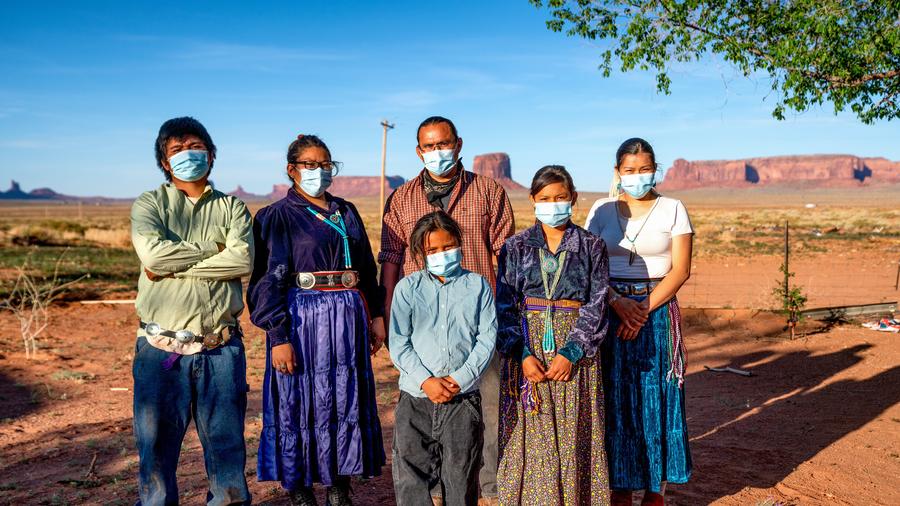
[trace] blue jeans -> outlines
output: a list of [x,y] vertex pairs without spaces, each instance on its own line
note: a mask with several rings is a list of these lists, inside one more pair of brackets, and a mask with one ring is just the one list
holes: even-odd
[[209,484],[207,505],[250,504],[250,495],[245,477],[246,453],[243,433],[247,401],[246,362],[243,344],[239,332],[234,334],[226,345],[216,349],[179,357],[170,370],[162,367],[169,354],[150,345],[143,336],[137,339],[133,368],[134,384],[134,431],[139,457],[139,503],[145,506],[176,505],[179,501],[176,479],[176,469],[183,439],[190,421],[194,419],[203,450]]

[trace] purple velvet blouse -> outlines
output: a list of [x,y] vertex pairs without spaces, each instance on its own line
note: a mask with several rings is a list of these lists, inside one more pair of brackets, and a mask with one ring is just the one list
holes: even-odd
[[290,328],[287,295],[289,289],[296,286],[294,274],[304,272],[345,270],[343,239],[337,231],[309,212],[308,207],[327,217],[340,210],[349,236],[352,270],[358,271],[360,276],[358,287],[366,302],[372,319],[383,315],[383,296],[377,282],[377,268],[369,240],[356,207],[350,202],[327,194],[329,209],[323,209],[313,204],[292,188],[285,198],[261,209],[255,216],[253,227],[256,251],[254,268],[248,289],[248,305],[253,323],[266,331],[270,346],[289,342]]
[[[553,298],[557,300],[567,299],[582,302],[575,328],[570,333],[566,347],[576,346],[581,353],[576,354],[576,360],[582,354],[590,357],[594,356],[606,334],[608,323],[606,298],[609,282],[609,263],[606,245],[603,240],[580,227],[569,222],[556,254],[557,259],[562,251],[568,251],[560,280]],[[521,308],[526,297],[545,298],[538,250],[542,249],[550,256],[540,223],[508,239],[499,256],[499,267],[496,297],[498,328],[497,350],[508,356],[521,356],[527,336],[523,335]]]

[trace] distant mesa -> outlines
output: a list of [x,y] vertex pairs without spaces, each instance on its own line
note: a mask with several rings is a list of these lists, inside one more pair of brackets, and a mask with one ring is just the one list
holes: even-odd
[[512,179],[511,174],[511,165],[509,156],[506,153],[498,152],[479,155],[474,157],[472,171],[477,174],[484,176],[491,177],[507,190],[514,191],[519,191],[526,190],[526,188]]
[[266,197],[262,196],[251,193],[245,191],[241,185],[238,185],[236,189],[228,193],[228,194],[239,198],[243,200],[248,200],[261,199]]
[[[339,176],[334,178],[333,184],[328,191],[332,194],[344,198],[350,198],[376,196],[380,195],[379,183],[380,177],[374,176]],[[271,193],[260,195],[247,192],[240,186],[228,193],[244,200],[261,200],[274,201],[282,199],[287,193],[290,188],[290,184],[274,184]],[[387,176],[385,183],[385,195],[389,195],[394,190],[406,181],[400,176]]]
[[132,199],[121,199],[97,196],[84,197],[61,194],[49,188],[38,188],[26,193],[21,188],[20,183],[11,180],[10,188],[6,191],[0,191],[0,200],[21,200],[44,201],[71,202],[81,202],[98,204],[101,203],[110,203]]
[[0,199],[9,200],[79,200],[79,198],[59,194],[48,188],[39,188],[27,193],[22,190],[20,184],[13,180],[8,191],[0,192]]
[[808,187],[856,187],[873,181],[893,183],[900,183],[900,162],[893,162],[883,158],[863,158],[850,155],[801,155],[797,156],[782,156],[733,160],[691,161],[677,159],[666,173],[664,180],[659,187],[664,190],[675,190],[708,187],[728,187],[741,188],[759,186],[799,184]]

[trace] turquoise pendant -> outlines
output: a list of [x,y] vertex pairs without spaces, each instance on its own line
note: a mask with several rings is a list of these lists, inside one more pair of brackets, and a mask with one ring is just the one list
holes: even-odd
[[541,267],[544,272],[548,274],[552,274],[556,272],[559,268],[559,262],[557,258],[553,256],[545,256],[542,260]]
[[543,351],[547,354],[555,352],[555,342],[551,309],[549,307],[546,311],[545,322],[545,329],[542,342]]

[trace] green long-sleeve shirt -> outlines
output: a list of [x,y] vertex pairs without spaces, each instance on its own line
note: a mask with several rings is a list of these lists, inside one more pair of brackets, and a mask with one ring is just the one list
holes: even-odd
[[[131,213],[132,242],[143,267],[139,279],[136,309],[141,322],[157,322],[162,328],[175,331],[185,329],[201,334],[220,331],[225,327],[235,323],[243,309],[241,276],[250,275],[253,263],[252,219],[246,205],[238,198],[224,194],[207,186],[195,204],[170,183],[144,193],[134,202]],[[162,337],[150,341],[155,347],[190,355],[201,350],[200,342],[182,346],[168,338]],[[152,282],[145,273],[145,268],[158,275],[174,275]],[[219,252],[219,244],[225,245]],[[138,328],[138,336],[144,332]]]

